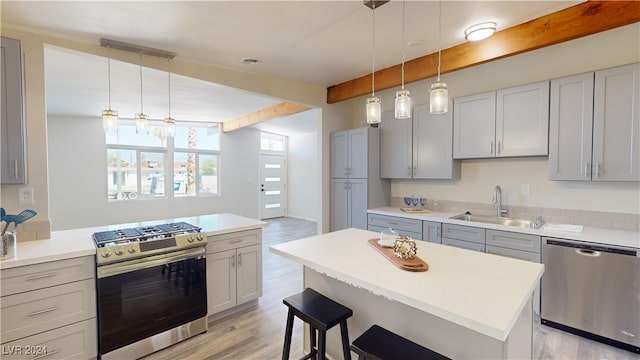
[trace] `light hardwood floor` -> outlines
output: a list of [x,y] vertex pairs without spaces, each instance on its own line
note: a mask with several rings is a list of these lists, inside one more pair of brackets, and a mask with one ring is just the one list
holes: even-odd
[[[144,360],[207,359],[215,360],[248,359],[281,359],[287,311],[281,299],[302,290],[302,267],[297,264],[269,252],[269,246],[280,243],[315,235],[317,230],[316,222],[292,218],[279,218],[268,220],[269,225],[263,229],[263,296],[259,299],[259,304],[244,311],[209,324],[208,332],[145,357]],[[593,359],[640,360],[640,356],[609,346],[542,325],[538,325],[534,337],[534,359],[580,360]],[[294,323],[294,329],[291,353],[291,360],[302,357],[302,322],[297,318]]]

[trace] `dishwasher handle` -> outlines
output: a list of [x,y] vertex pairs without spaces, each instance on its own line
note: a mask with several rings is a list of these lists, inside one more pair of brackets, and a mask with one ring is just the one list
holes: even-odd
[[590,256],[595,257],[599,256],[603,253],[610,253],[636,257],[640,257],[640,250],[625,248],[620,248],[598,244],[581,242],[575,242],[545,238],[545,245],[553,245],[565,247],[574,248],[576,253],[585,256]]
[[593,257],[598,257],[602,254],[600,251],[596,251],[587,249],[575,249],[575,252],[580,255],[584,256]]

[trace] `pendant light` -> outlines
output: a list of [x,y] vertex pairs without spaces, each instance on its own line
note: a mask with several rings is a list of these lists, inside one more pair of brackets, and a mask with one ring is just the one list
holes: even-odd
[[405,59],[405,1],[403,0],[402,5],[402,73],[402,83],[401,90],[396,92],[395,107],[395,118],[400,119],[406,119],[411,117],[411,113],[412,101],[410,97],[410,92],[407,90],[405,90],[404,83],[404,79],[405,71],[404,73]]
[[118,113],[116,110],[112,110],[111,105],[111,78],[110,55],[110,47],[107,47],[108,57],[108,110],[102,110],[103,128],[105,132],[106,132],[112,129],[117,129]]
[[139,134],[143,133],[147,134],[149,133],[148,122],[148,117],[143,111],[143,93],[142,70],[142,52],[140,52],[140,96],[141,108],[140,113],[135,114],[134,118],[136,125],[136,133]]
[[167,137],[174,137],[175,131],[175,120],[171,116],[171,79],[170,62],[170,58],[167,58],[168,64],[168,117],[164,118],[165,124],[165,133]]
[[441,57],[441,11],[442,3],[443,2],[439,1],[439,13],[438,46],[438,70],[437,81],[431,85],[430,92],[430,114],[442,114],[448,112],[448,92],[446,83],[440,81]]
[[368,124],[377,124],[381,122],[381,101],[379,96],[375,96],[375,6],[375,1],[373,1],[371,9],[373,14],[373,32],[372,41],[373,45],[372,58],[372,96],[366,99],[366,120]]

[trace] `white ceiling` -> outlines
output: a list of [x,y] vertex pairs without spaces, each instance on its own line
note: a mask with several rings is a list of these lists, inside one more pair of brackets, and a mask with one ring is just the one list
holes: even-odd
[[[323,1],[13,1],[3,0],[0,4],[2,26],[24,26],[63,36],[84,39],[98,43],[102,37],[178,53],[178,57],[326,86],[334,85],[370,73],[372,65],[372,11],[359,0]],[[46,59],[48,112],[78,115],[94,115],[104,108],[107,94],[106,59],[57,48],[48,48]],[[172,74],[172,113],[176,119],[207,121],[223,121],[282,101]],[[484,21],[496,21],[500,30],[571,6],[583,1],[443,1],[441,47],[446,48],[465,42],[463,30],[473,24]],[[438,51],[438,1],[405,1],[405,44],[414,41],[419,45],[405,47],[405,58],[408,60]],[[402,1],[394,0],[376,9],[376,70],[402,62]],[[140,79],[138,66],[112,61],[112,105],[123,117],[140,111]],[[153,118],[165,118],[167,110],[167,73],[145,68],[143,74],[145,112]],[[240,62],[245,57],[260,58],[261,64],[247,66]]]

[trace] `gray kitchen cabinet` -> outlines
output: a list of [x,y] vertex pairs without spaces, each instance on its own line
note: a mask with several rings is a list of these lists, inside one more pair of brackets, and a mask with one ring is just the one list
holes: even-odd
[[0,108],[1,112],[0,129],[0,184],[26,184],[25,130],[23,114],[23,102],[21,56],[21,48],[19,40],[1,37],[0,43],[1,51],[0,59],[1,71],[0,81],[1,85],[0,95],[1,103]]
[[548,154],[549,100],[549,81],[538,82],[454,99],[454,159],[474,158],[529,156],[542,156]]
[[209,236],[207,246],[207,301],[208,315],[216,314],[259,298],[262,294],[262,234],[261,229],[255,229],[225,234]]
[[18,345],[24,350],[28,346],[35,346],[30,349],[46,349],[46,353],[33,353],[33,357],[40,355],[56,356],[54,358],[77,358],[88,359],[97,357],[97,338],[95,268],[94,256],[88,256],[0,270],[0,282],[2,282],[2,297],[0,302],[1,342],[2,349],[8,349]]
[[416,240],[423,240],[423,222],[420,220],[386,215],[372,214],[368,214],[367,218],[367,229],[371,231],[375,231],[379,232],[391,228],[399,234],[399,235],[408,236]]
[[468,249],[481,252],[485,252],[486,232],[484,228],[478,228],[474,227],[450,224],[442,224],[442,244]]
[[423,221],[423,229],[422,233],[423,235],[423,240],[430,242],[437,243],[442,243],[442,224],[438,222],[427,221]]
[[640,181],[640,164],[637,158],[640,140],[640,63],[628,65],[551,80],[550,135],[549,177],[552,180],[629,181]]
[[457,178],[460,173],[460,162],[453,159],[453,122],[452,111],[445,114],[430,114],[428,105],[414,106],[412,119],[395,119],[392,111],[383,112],[383,120],[380,126],[381,130],[381,138],[380,173],[382,178],[409,179],[450,179]]
[[331,232],[351,227],[367,229],[367,215],[366,211],[370,208],[374,208],[388,205],[390,201],[390,181],[379,177],[380,165],[380,128],[360,128],[356,129],[336,132],[331,134],[331,172],[332,176],[330,189],[331,195]]

